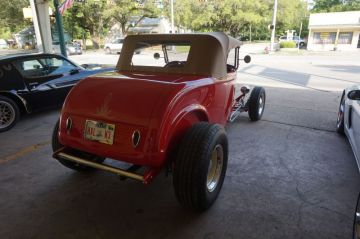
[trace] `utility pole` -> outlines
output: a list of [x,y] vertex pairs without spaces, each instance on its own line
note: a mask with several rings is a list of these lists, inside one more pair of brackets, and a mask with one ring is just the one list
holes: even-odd
[[298,53],[300,49],[300,42],[302,30],[303,24],[301,19],[301,23],[299,32],[299,36],[298,49]]
[[173,34],[175,33],[174,28],[174,5],[173,1],[175,0],[171,0],[171,33]]
[[271,36],[271,40],[270,51],[274,51],[275,50],[274,47],[275,38],[276,22],[277,9],[278,1],[276,0],[274,0],[274,9],[272,23],[273,28],[272,31]]
[[55,9],[55,15],[57,28],[59,37],[59,41],[61,53],[63,56],[67,57],[66,49],[65,44],[63,28],[62,23],[62,18],[59,11],[59,4],[58,0],[53,0]]
[[252,41],[252,27],[250,23],[250,30],[249,28],[250,32],[250,39],[249,39],[251,43]]

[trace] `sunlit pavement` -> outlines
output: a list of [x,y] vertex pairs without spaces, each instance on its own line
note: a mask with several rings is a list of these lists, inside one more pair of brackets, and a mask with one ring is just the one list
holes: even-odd
[[[341,92],[344,87],[359,82],[360,57],[358,53],[333,53],[308,55],[253,55],[252,63],[240,65],[238,81],[245,84],[266,86],[267,102],[263,120],[255,123],[249,122],[246,115],[227,127],[230,145],[230,156],[227,175],[222,191],[215,205],[206,213],[198,214],[185,210],[178,205],[173,194],[171,177],[159,176],[153,184],[146,186],[130,180],[122,181],[113,175],[102,172],[87,174],[76,173],[62,166],[51,157],[50,140],[51,132],[60,112],[55,110],[24,117],[14,129],[0,135],[0,238],[289,238],[351,238],[353,214],[360,185],[360,179],[354,157],[346,139],[335,133],[336,114]],[[116,64],[119,55],[107,55],[102,52],[69,57],[80,64],[87,63]]]

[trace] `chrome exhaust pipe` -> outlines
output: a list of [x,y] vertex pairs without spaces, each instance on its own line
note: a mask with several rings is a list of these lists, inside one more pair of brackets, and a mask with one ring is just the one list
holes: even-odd
[[145,183],[145,180],[143,175],[137,174],[121,169],[107,165],[94,162],[77,157],[66,153],[60,150],[56,152],[55,152],[53,156],[53,157],[57,159],[59,158],[75,162],[83,165],[102,170],[110,172],[116,174],[120,176],[134,179],[142,182]]

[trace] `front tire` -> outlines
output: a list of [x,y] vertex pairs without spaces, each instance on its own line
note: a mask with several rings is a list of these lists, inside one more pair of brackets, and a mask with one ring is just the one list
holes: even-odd
[[[94,168],[79,164],[75,162],[63,159],[57,159],[62,165],[66,167],[74,170],[83,172],[96,170]],[[59,126],[59,122],[58,120],[54,128],[52,136],[52,146],[53,152],[55,152],[64,147],[59,141],[58,136]],[[82,158],[97,162],[98,163],[102,163],[105,159],[94,155],[90,155],[90,154],[74,150],[74,152],[73,153]]]
[[359,194],[355,211],[353,226],[353,238],[355,239],[359,239],[360,237],[360,192]]
[[336,132],[342,135],[344,135],[344,124],[345,106],[345,92],[343,92],[339,106],[337,121],[336,128]]
[[261,87],[255,87],[252,91],[250,97],[248,101],[248,114],[251,121],[257,121],[261,119],[264,111],[265,110],[265,106],[266,98],[265,89]]
[[193,125],[185,135],[180,144],[177,157],[175,161],[173,179],[173,184],[176,196],[178,200],[183,206],[200,211],[208,209],[216,200],[220,192],[224,180],[227,167],[228,155],[228,140],[224,129],[220,126],[203,122]]
[[4,96],[0,96],[0,132],[4,132],[10,130],[18,121],[20,117],[20,111],[18,106],[13,100],[9,98]]

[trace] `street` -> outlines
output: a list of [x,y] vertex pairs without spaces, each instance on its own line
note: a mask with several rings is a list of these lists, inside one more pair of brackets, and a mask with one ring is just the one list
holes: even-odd
[[[350,146],[346,138],[338,135],[335,131],[337,112],[342,90],[346,87],[360,82],[360,52],[334,52],[318,53],[279,53],[272,55],[253,54],[251,64],[240,63],[238,82],[243,84],[265,86],[267,96],[263,120],[254,123],[249,121],[246,114],[227,127],[230,149],[228,170],[221,194],[212,208],[201,215],[181,208],[176,201],[172,187],[172,179],[163,173],[150,186],[129,180],[123,181],[111,174],[99,172],[89,174],[77,173],[60,165],[52,156],[50,141],[53,127],[59,116],[58,109],[26,116],[10,131],[1,134],[0,153],[0,238],[207,238],[351,238],[354,209],[360,186],[359,172]],[[89,63],[116,64],[119,55],[107,55],[100,51],[69,57],[79,64]]]

